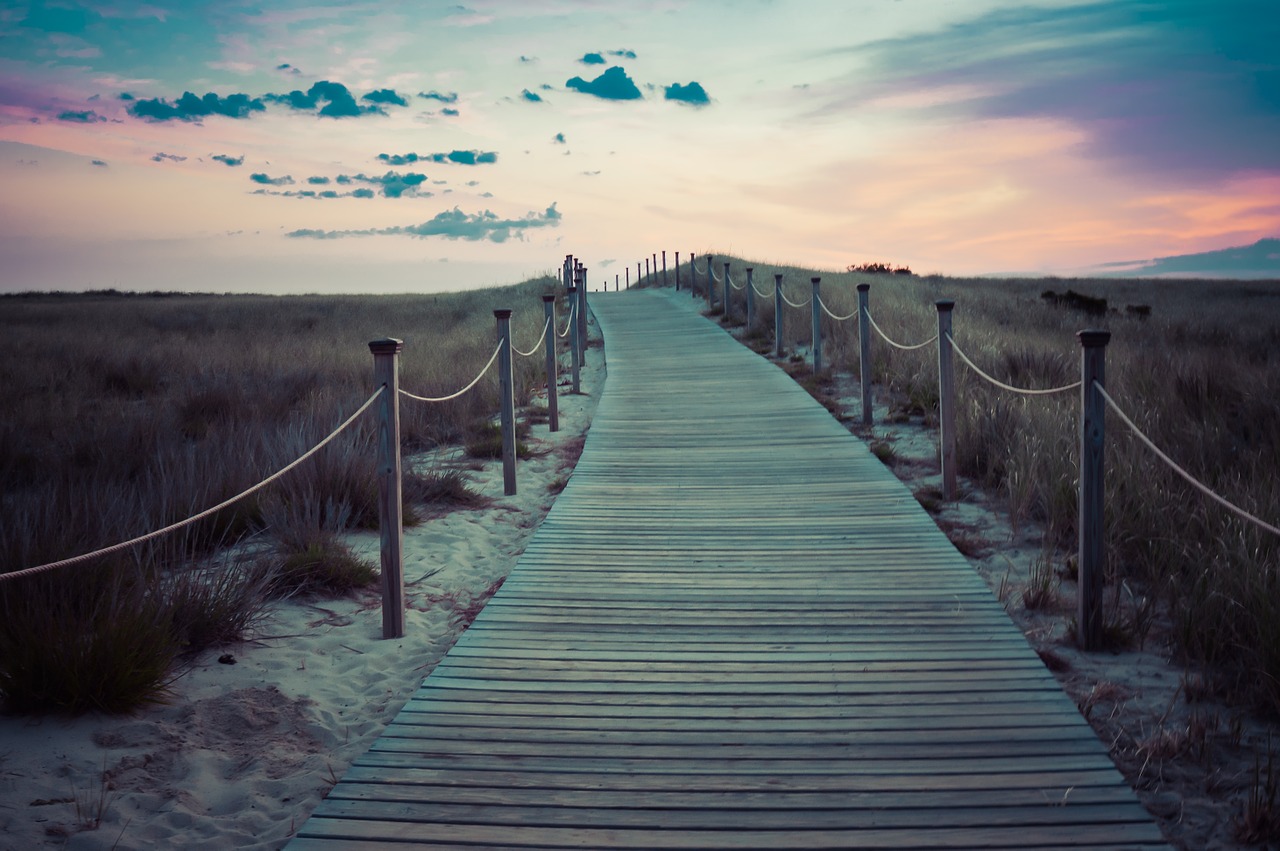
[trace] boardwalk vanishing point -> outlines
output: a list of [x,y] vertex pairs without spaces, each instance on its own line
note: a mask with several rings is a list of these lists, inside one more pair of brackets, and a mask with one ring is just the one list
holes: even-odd
[[1165,848],[1160,832],[1110,760],[1106,750],[983,582],[905,488],[865,447],[778,368],[744,348],[713,323],[670,302],[671,292],[632,291],[598,296],[592,304],[606,342],[608,377],[582,457],[566,487],[502,588],[365,756],[356,761],[291,841],[293,851],[406,847],[577,848]]

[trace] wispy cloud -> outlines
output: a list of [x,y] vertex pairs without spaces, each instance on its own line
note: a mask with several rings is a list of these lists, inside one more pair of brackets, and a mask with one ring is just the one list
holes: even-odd
[[80,111],[67,110],[62,112],[57,116],[59,120],[74,123],[84,123],[86,124],[107,122],[107,118],[98,114],[92,109]]
[[243,165],[245,157],[242,155],[238,157],[222,154],[212,156],[212,159],[230,167],[237,167]]
[[289,232],[288,236],[298,238],[331,239],[362,236],[401,235],[419,238],[437,237],[475,241],[505,242],[513,237],[522,238],[525,231],[530,229],[559,226],[561,215],[553,202],[543,213],[530,212],[522,218],[505,219],[488,210],[472,214],[464,213],[458,208],[440,213],[431,219],[418,225],[352,230],[332,230],[302,229]]
[[402,154],[394,154],[380,153],[376,158],[390,165],[400,166],[418,163],[428,163],[472,165],[492,164],[497,162],[498,156],[496,152],[487,152],[476,150],[455,150],[445,153],[420,154],[413,152]]
[[233,94],[223,97],[211,91],[200,97],[187,90],[176,102],[171,103],[162,98],[133,100],[128,110],[131,115],[155,122],[177,120],[188,122],[195,122],[209,116],[218,115],[235,119],[245,119],[253,113],[265,111],[263,100],[241,93]]
[[292,177],[287,175],[281,177],[273,178],[265,173],[252,173],[249,179],[254,182],[259,184],[275,186],[287,185],[291,185],[295,182]]

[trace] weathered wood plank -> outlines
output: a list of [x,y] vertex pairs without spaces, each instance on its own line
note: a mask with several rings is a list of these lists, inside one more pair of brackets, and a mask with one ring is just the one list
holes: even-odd
[[609,377],[584,453],[571,479],[503,587],[370,750],[352,766],[290,844],[295,849],[422,847],[681,848],[1161,847],[1162,838],[1092,732],[985,586],[910,494],[874,457],[785,375],[729,340],[715,325],[667,306],[662,295],[634,291],[595,302],[606,337]]

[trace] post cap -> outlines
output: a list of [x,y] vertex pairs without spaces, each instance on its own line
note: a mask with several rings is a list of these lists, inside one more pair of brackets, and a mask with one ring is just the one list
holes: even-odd
[[496,319],[509,319],[514,311],[508,308],[497,308],[492,311]]
[[783,273],[774,273],[775,281],[781,281],[782,277],[783,277]]
[[1095,329],[1088,329],[1077,332],[1077,336],[1082,346],[1086,348],[1105,347],[1108,343],[1111,336],[1111,332],[1105,330]]
[[811,283],[816,285],[820,283],[821,279],[820,277],[811,277]]
[[858,283],[856,289],[860,292],[867,292],[870,288],[870,284],[866,283]]
[[570,294],[575,294],[578,288],[573,284],[567,285],[567,292]]
[[402,351],[403,345],[403,340],[388,337],[372,341],[368,343],[371,353],[376,355],[381,354],[397,354]]
[[753,273],[754,269],[754,267],[747,267],[746,266],[745,271],[749,273]]
[[940,299],[935,302],[937,310],[940,312],[948,312],[952,311],[955,305],[954,300],[948,299]]
[[542,301],[545,303],[550,303],[555,301],[557,297],[555,293],[544,293],[542,296]]

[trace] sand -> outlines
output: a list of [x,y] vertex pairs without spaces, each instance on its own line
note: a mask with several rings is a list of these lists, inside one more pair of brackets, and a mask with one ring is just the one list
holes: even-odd
[[[88,715],[74,719],[0,717],[0,849],[280,848],[287,841],[352,762],[364,753],[456,640],[474,612],[508,573],[554,499],[553,484],[569,474],[604,381],[600,348],[591,349],[582,378],[583,395],[570,395],[561,387],[559,433],[537,424],[527,442],[537,456],[518,462],[518,495],[504,497],[500,461],[470,472],[473,489],[491,498],[490,507],[449,512],[404,531],[404,566],[408,607],[404,639],[381,639],[381,597],[376,587],[349,600],[277,603],[251,640],[201,654],[174,686],[170,704],[123,717]],[[349,536],[354,551],[377,565],[379,546],[376,532]],[[419,466],[470,464],[455,448],[411,459]]]

